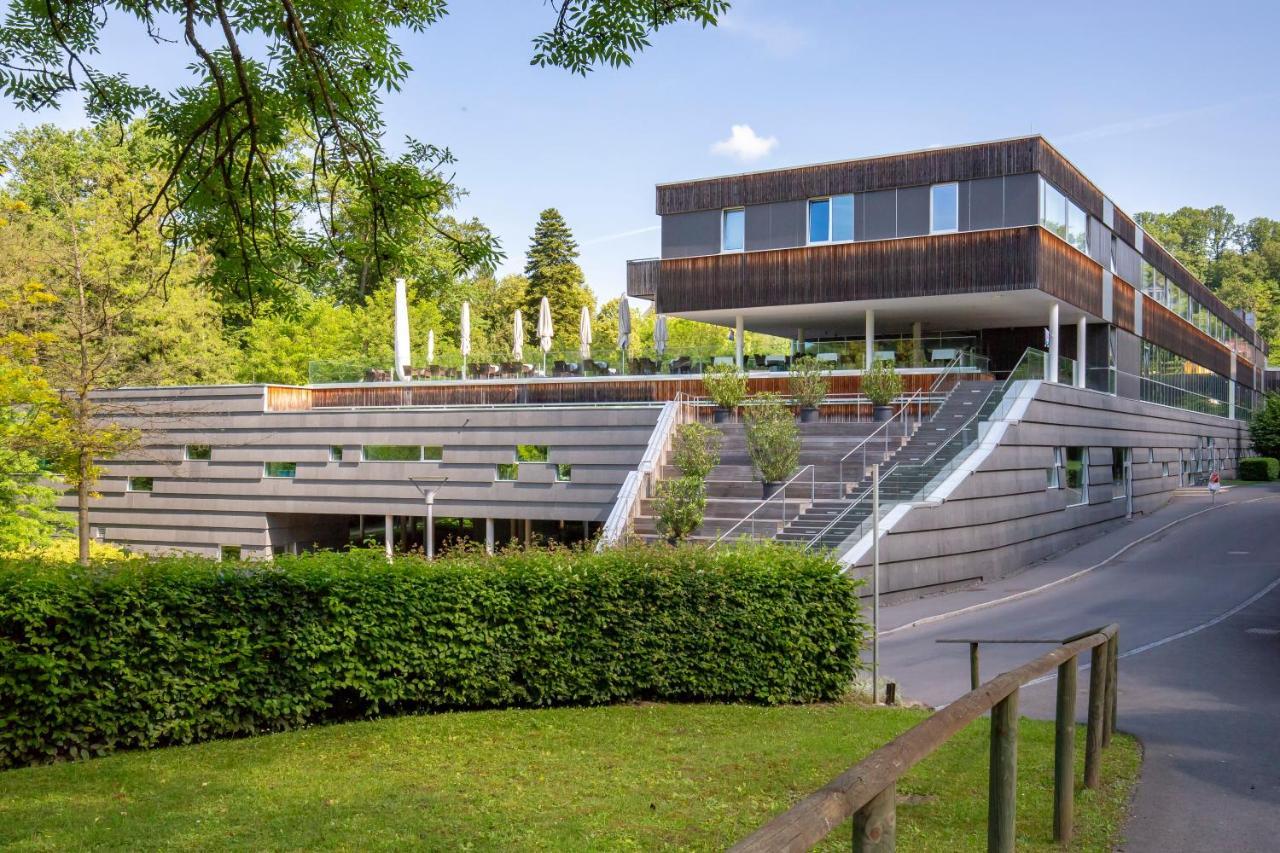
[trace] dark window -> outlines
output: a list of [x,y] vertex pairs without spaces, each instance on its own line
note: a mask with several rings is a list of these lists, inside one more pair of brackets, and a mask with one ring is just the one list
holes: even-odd
[[226,562],[237,562],[241,560],[242,556],[242,550],[240,546],[224,545],[220,547],[220,560]]
[[1065,488],[1068,493],[1068,505],[1088,503],[1088,453],[1086,448],[1078,447],[1066,447],[1065,452]]
[[514,463],[499,463],[496,467],[496,479],[499,481],[516,481],[518,478],[518,464]]
[[364,445],[362,457],[364,461],[422,461],[422,447],[418,445]]
[[517,445],[517,460],[520,462],[547,462],[549,454],[548,446],[544,445],[523,445]]
[[296,468],[297,466],[295,462],[264,462],[264,476],[268,478],[294,478],[296,475]]
[[185,449],[185,456],[186,460],[205,461],[211,460],[211,447],[208,445],[187,445]]
[[152,477],[131,477],[128,479],[127,490],[133,492],[153,492],[154,481]]
[[567,464],[556,464],[556,480],[562,482],[567,482],[571,480],[572,466]]
[[441,461],[443,457],[443,446],[425,446],[422,448],[423,454],[424,461]]
[[330,446],[329,451],[329,457],[330,461],[341,462],[343,459],[343,453],[344,449],[343,446]]

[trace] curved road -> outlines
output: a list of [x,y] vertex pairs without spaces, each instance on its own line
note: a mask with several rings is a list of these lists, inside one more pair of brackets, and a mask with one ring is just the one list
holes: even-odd
[[[1113,621],[1121,626],[1118,727],[1143,741],[1145,760],[1124,849],[1131,851],[1225,850],[1270,851],[1280,849],[1280,489],[1261,486],[1231,489],[1210,512],[1208,498],[1182,498],[1095,541],[1013,577],[973,590],[882,609],[881,674],[899,683],[900,694],[935,705],[950,702],[968,690],[968,649],[963,645],[936,645],[937,638],[1058,638]],[[912,625],[916,620],[1030,589],[1097,564],[1136,539],[1172,525],[1084,575],[1031,595],[933,623]],[[983,646],[982,680],[1031,659],[1047,646]],[[1052,718],[1055,688],[1052,678],[1024,688],[1019,701],[1023,715]],[[1083,670],[1077,707],[1083,720],[1088,677]]]

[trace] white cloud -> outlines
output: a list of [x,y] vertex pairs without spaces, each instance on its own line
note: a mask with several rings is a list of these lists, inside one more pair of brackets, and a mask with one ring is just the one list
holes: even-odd
[[713,154],[728,156],[746,162],[757,160],[771,152],[778,144],[776,136],[761,137],[747,124],[736,124],[732,126],[730,136],[726,139],[715,142],[710,149]]

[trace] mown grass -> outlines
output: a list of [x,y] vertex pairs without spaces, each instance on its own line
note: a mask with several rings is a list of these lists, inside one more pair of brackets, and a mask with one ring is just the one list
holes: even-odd
[[[723,849],[925,716],[925,712],[844,703],[801,706],[637,704],[606,707],[447,713],[329,726],[255,738],[114,755],[104,759],[0,772],[0,846],[18,850],[133,849],[333,849],[550,850]],[[899,783],[899,850],[985,850],[988,724],[980,720]],[[1101,791],[1077,790],[1077,850],[1110,850],[1117,842],[1141,758],[1135,740],[1120,735],[1105,755]],[[1061,849],[1051,842],[1053,725],[1021,721],[1018,815],[1018,850]],[[832,835],[823,849],[849,849],[848,826]],[[1082,773],[1083,751],[1077,746],[1077,778]]]

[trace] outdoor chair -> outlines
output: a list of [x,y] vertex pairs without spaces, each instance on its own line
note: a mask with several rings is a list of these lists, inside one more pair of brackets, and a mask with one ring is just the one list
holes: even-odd
[[431,365],[429,368],[429,374],[432,379],[439,379],[444,377],[446,369],[439,365]]

